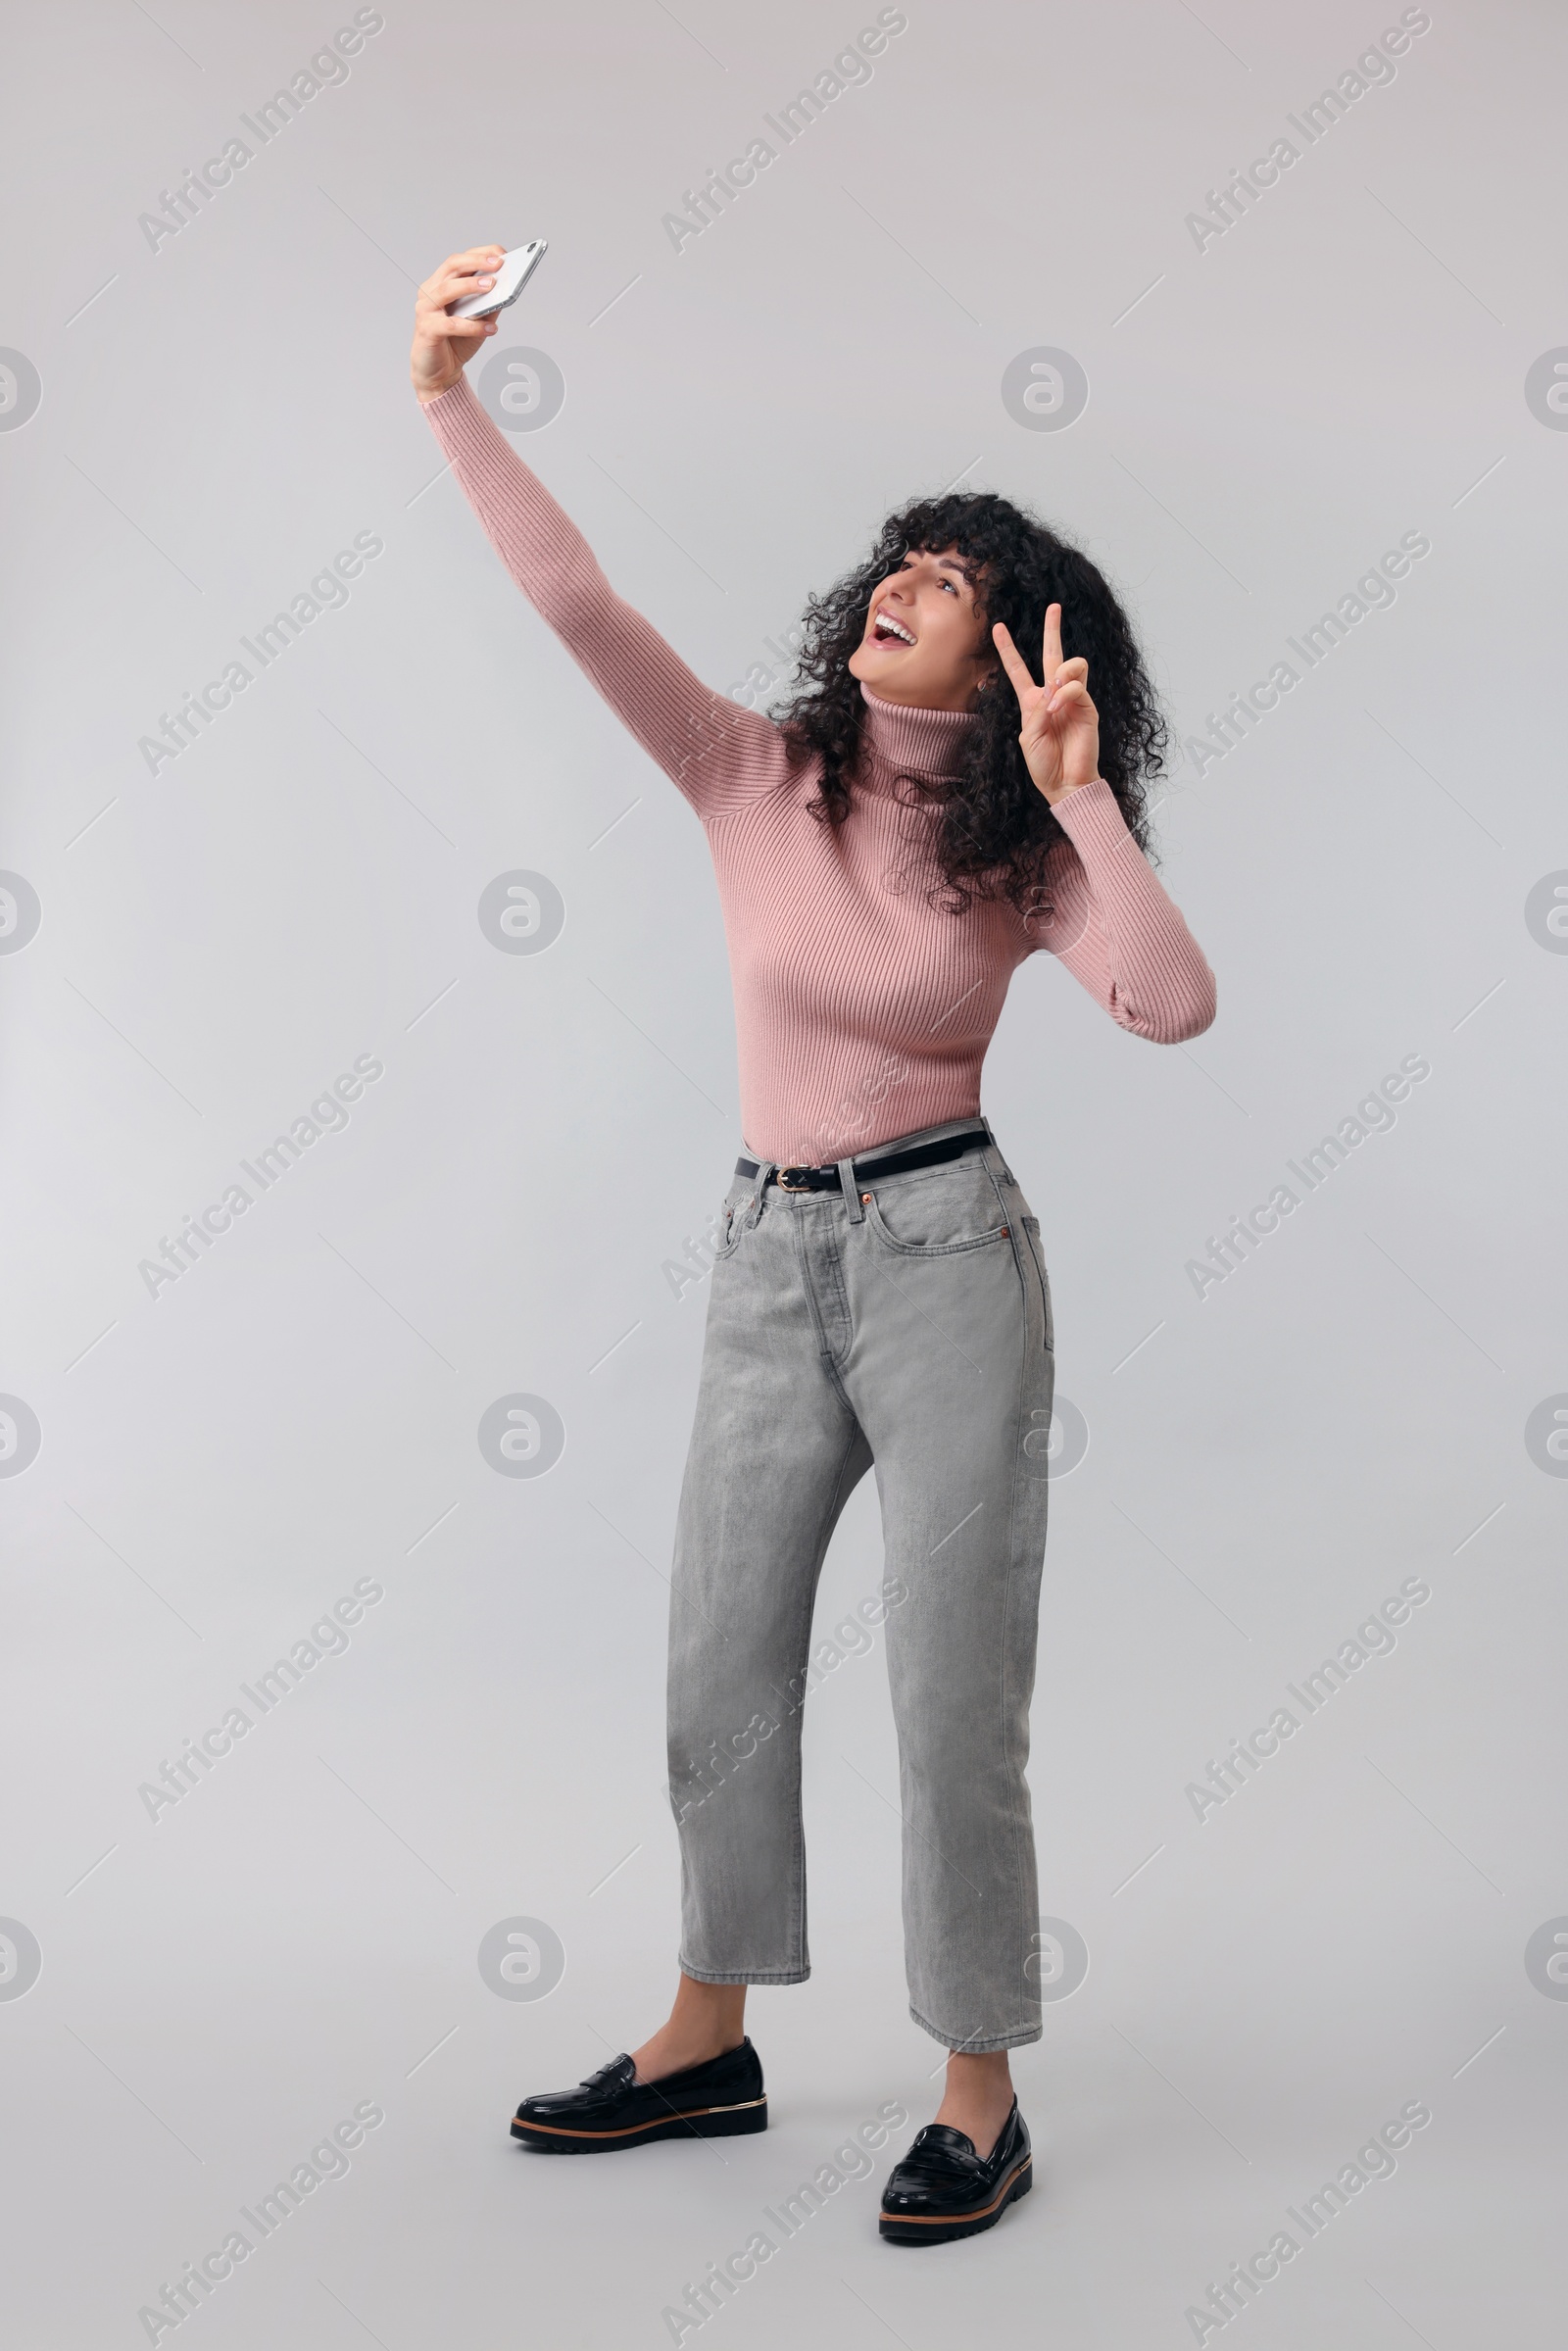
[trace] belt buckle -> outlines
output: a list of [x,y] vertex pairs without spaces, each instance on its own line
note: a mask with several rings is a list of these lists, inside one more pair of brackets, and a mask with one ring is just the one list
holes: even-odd
[[799,1183],[791,1183],[788,1179],[790,1175],[808,1176],[810,1171],[803,1166],[788,1167],[775,1170],[774,1182],[781,1188],[792,1193],[804,1193],[812,1189],[809,1181]]

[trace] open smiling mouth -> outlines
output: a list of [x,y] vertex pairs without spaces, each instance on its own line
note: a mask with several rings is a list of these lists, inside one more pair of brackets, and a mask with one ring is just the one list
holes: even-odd
[[916,640],[912,632],[885,612],[878,612],[874,624],[874,641],[878,646],[914,645]]

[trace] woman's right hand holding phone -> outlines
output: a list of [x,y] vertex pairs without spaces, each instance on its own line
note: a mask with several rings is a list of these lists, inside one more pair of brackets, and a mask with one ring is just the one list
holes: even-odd
[[411,379],[421,404],[435,400],[458,380],[466,365],[485,339],[497,332],[498,317],[453,318],[446,307],[466,296],[490,289],[506,249],[493,243],[450,256],[417,289],[411,365]]

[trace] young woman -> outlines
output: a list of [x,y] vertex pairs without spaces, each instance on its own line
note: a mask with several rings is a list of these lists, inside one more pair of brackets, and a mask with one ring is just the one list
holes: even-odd
[[[682,1858],[681,1974],[668,2021],[573,2089],[524,2098],[512,2129],[528,2145],[573,2153],[765,2128],[762,2069],[742,2025],[747,1986],[808,1976],[799,1737],[817,1573],[847,1494],[874,1467],[886,1547],[880,1600],[900,1754],[905,1943],[911,2017],[950,2051],[944,2100],[887,2182],[879,2228],[896,2242],[928,2243],[988,2229],[1030,2182],[1030,2140],[1011,2088],[1007,2051],[1041,2037],[1039,1903],[1025,1765],[1046,1520],[1054,1351],[1052,1300],[1037,1222],[979,1106],[980,1068],[1016,964],[1045,947],[1125,1030],[1159,1044],[1195,1037],[1214,1019],[1214,977],[1142,852],[1144,782],[1163,764],[1164,728],[1126,616],[1093,563],[995,494],[938,497],[890,517],[868,562],[808,609],[797,698],[776,720],[710,691],[610,584],[576,527],[480,407],[462,370],[497,323],[451,318],[451,302],[491,285],[501,247],[455,254],[418,289],[412,382],[464,491],[519,587],[704,823],[719,885],[735,990],[744,1150],[723,1206],[675,1545],[668,1662],[668,1770]],[[1014,636],[1042,650],[1038,684]]]

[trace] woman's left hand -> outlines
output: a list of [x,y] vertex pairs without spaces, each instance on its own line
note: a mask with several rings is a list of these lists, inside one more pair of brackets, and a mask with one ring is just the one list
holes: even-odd
[[1054,806],[1071,790],[1095,780],[1099,772],[1099,719],[1087,686],[1087,661],[1081,657],[1062,661],[1059,603],[1049,605],[1045,617],[1043,648],[1043,683],[1037,687],[1005,625],[998,621],[991,632],[1001,659],[1017,694],[1021,717],[1019,743],[1032,779],[1047,801]]

